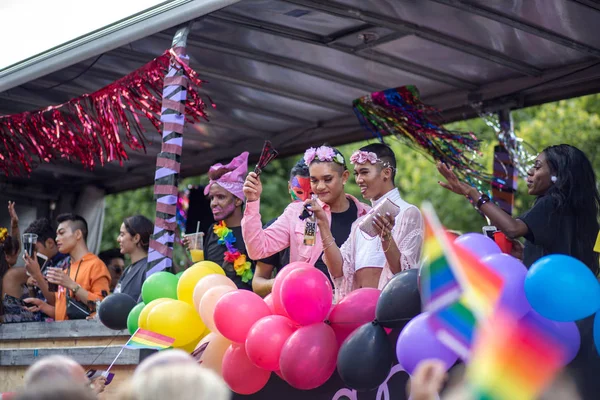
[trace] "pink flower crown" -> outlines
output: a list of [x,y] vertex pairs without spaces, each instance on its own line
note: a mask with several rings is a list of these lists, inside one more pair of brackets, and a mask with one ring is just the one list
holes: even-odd
[[368,162],[371,164],[375,164],[378,162],[382,164],[384,168],[389,168],[394,169],[389,162],[385,162],[378,158],[378,156],[373,152],[369,152],[358,150],[351,155],[350,159],[351,163],[356,164],[364,164]]
[[315,158],[322,162],[334,162],[339,164],[345,167],[345,161],[343,155],[335,152],[333,148],[326,146],[321,146],[317,148],[312,147],[306,150],[304,156],[305,165],[309,166],[315,159]]

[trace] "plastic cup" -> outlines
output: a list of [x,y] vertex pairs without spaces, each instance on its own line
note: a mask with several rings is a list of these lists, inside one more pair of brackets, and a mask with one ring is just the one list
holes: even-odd
[[512,251],[513,245],[512,241],[509,240],[504,233],[498,231],[494,233],[494,240],[496,243],[500,248],[503,253],[508,254],[510,255]]
[[204,260],[204,252],[203,245],[204,233],[202,232],[185,235],[189,242],[188,247],[191,258],[194,263]]
[[29,256],[29,257],[33,257],[35,252],[35,245],[37,241],[38,237],[38,235],[36,234],[30,233],[26,233],[22,235],[22,239],[24,250]]

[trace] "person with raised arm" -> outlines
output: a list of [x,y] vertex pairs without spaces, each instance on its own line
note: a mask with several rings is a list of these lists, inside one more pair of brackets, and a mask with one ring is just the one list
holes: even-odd
[[290,251],[290,262],[300,261],[312,264],[329,276],[326,266],[322,259],[323,249],[335,242],[340,246],[349,236],[352,223],[359,217],[367,213],[370,208],[352,196],[345,193],[344,188],[349,176],[344,157],[337,149],[327,146],[311,148],[304,153],[304,160],[309,169],[311,188],[317,199],[310,204],[318,204],[326,216],[333,237],[323,237],[320,230],[308,233],[312,240],[305,241],[307,222],[312,211],[304,209],[306,204],[295,202],[288,205],[281,216],[267,228],[263,230],[260,212],[260,196],[262,192],[262,185],[259,176],[253,172],[248,174],[244,187],[247,203],[242,222],[242,231],[249,256],[254,259],[262,259],[289,247]]

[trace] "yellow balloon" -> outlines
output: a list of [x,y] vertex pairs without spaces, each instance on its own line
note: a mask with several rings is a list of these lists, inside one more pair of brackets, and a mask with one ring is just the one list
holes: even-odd
[[[194,305],[193,298],[193,294],[196,284],[204,277],[211,274],[220,274],[225,275],[223,269],[215,263],[208,261],[201,261],[186,270],[180,277],[177,288],[177,295],[178,299],[187,303],[193,306]],[[220,271],[216,269],[220,269]]]
[[202,339],[203,339],[211,332],[206,329],[202,334],[201,336],[193,340],[189,343],[185,345],[179,347],[175,347],[185,351],[189,354],[191,354],[196,348]]
[[204,266],[209,268],[215,272],[215,273],[223,275],[226,275],[225,272],[221,266],[214,262],[204,260],[206,261],[201,261],[196,263],[192,265],[192,268],[196,266]]
[[139,316],[138,321],[138,327],[141,329],[148,329],[147,320],[147,318],[150,312],[153,308],[159,304],[170,301],[174,301],[173,299],[165,298],[160,298],[152,301],[145,306],[142,310]]
[[149,314],[147,320],[148,329],[153,332],[170,337],[175,339],[172,347],[180,347],[189,343],[200,336],[206,331],[206,327],[200,318],[194,307],[180,300],[173,300],[169,302],[164,302],[154,307]]

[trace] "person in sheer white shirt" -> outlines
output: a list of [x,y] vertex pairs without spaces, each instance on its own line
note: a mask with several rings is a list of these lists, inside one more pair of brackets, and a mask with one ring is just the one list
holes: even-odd
[[[383,288],[396,273],[413,268],[418,268],[424,232],[423,218],[418,208],[402,199],[399,190],[395,187],[394,180],[396,169],[395,155],[389,146],[377,143],[365,146],[352,154],[351,161],[354,166],[355,178],[363,196],[371,201],[373,208],[370,213],[357,219],[353,224],[349,239],[339,248],[335,245],[326,217],[316,202],[311,204],[317,218],[324,249],[324,259],[335,286],[335,301],[337,302],[353,290],[364,287]],[[399,208],[399,213],[395,218],[388,213],[380,216],[375,207],[388,199]],[[367,218],[371,218],[376,237],[370,237],[358,227]]]

